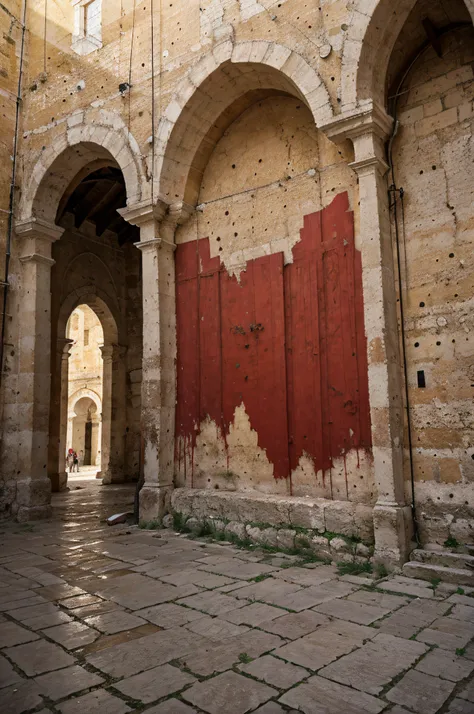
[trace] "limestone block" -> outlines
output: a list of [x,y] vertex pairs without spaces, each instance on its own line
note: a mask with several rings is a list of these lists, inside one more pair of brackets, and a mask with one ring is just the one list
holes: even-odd
[[330,546],[331,550],[338,554],[341,553],[347,553],[352,552],[352,548],[350,544],[346,540],[342,538],[337,537],[330,540]]
[[456,539],[460,543],[464,545],[470,545],[474,543],[474,523],[472,520],[456,519],[449,527],[449,532],[450,536]]
[[332,554],[328,539],[322,536],[313,536],[311,543],[311,548],[315,555],[321,558],[327,558],[332,559]]
[[323,499],[311,501],[307,500],[304,502],[297,500],[290,504],[290,520],[292,524],[305,528],[313,529],[322,533],[326,529],[325,524],[324,515],[326,503]]
[[224,520],[220,519],[212,518],[214,519],[209,519],[208,523],[213,531],[221,533],[225,532],[226,528],[226,523]]
[[295,543],[296,531],[289,529],[279,529],[277,532],[277,546],[281,548],[286,550],[290,550],[295,547]]
[[325,522],[326,530],[335,533],[350,536],[357,535],[354,520],[354,507],[352,503],[340,501],[328,501],[325,510]]
[[225,532],[235,536],[241,540],[243,540],[247,537],[245,525],[236,521],[231,521],[226,525]]
[[258,527],[246,526],[246,534],[248,538],[254,542],[272,547],[278,547],[278,533],[277,529],[272,528],[268,528],[262,529]]
[[264,58],[264,63],[273,67],[279,70],[283,66],[291,54],[291,50],[289,48],[278,45],[272,43],[269,46],[266,54]]
[[231,58],[233,48],[233,44],[231,40],[227,38],[227,40],[216,45],[213,50],[213,54],[215,58],[218,66]]

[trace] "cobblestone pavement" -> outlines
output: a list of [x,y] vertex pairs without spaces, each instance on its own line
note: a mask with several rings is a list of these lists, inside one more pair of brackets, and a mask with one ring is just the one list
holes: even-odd
[[453,587],[395,577],[376,582],[359,576],[338,576],[335,566],[302,562],[293,557],[188,538],[169,531],[142,530],[124,525],[107,527],[104,517],[132,506],[134,490],[127,486],[102,487],[98,481],[82,476],[70,481],[71,491],[54,496],[54,519],[48,523],[3,524],[0,560],[0,713],[11,714],[30,712],[73,714],[118,714],[140,710],[152,714],[225,714],[303,712],[310,714],[437,713],[474,714],[474,597]]

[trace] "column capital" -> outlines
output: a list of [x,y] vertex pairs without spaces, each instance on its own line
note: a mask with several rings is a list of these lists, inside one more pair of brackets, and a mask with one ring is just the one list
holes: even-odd
[[64,232],[64,229],[56,225],[35,217],[30,217],[27,219],[15,221],[15,233],[17,237],[27,238],[38,237],[43,239],[52,243],[59,239]]
[[127,350],[127,347],[122,345],[113,344],[111,345],[103,345],[99,347],[102,355],[102,359],[105,361],[109,360],[112,361],[122,358],[125,354]]
[[177,247],[176,243],[168,241],[159,236],[151,239],[141,241],[134,244],[142,253],[147,253],[154,249],[154,250],[165,248],[169,250],[174,252]]
[[74,343],[74,340],[67,338],[57,338],[57,353],[62,355],[63,359],[69,359],[70,355],[70,351]]
[[124,208],[118,209],[118,213],[128,222],[136,226],[141,227],[152,221],[156,221],[161,224],[163,223],[172,224],[175,228],[179,225],[183,225],[189,218],[195,210],[193,206],[182,201],[170,203],[160,197],[154,205],[148,201],[133,204]]
[[33,252],[34,253],[29,253],[20,257],[19,259],[21,263],[35,262],[46,265],[51,267],[55,264],[55,260],[49,257],[43,255],[39,253]]
[[371,102],[366,105],[336,116],[324,125],[319,127],[332,142],[339,143],[349,138],[353,141],[357,138],[364,135],[374,135],[383,141],[387,140],[392,132],[393,124],[393,119],[378,103]]

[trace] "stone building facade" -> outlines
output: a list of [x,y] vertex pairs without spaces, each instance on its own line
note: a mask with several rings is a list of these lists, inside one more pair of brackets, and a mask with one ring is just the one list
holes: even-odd
[[[0,184],[2,259],[12,248],[7,274],[2,382],[1,508],[21,521],[48,516],[50,490],[64,485],[64,385],[68,370],[67,320],[80,304],[96,313],[104,333],[103,361],[102,474],[106,483],[144,476],[140,499],[142,520],[158,520],[171,509],[203,517],[296,526],[374,541],[376,558],[393,566],[406,561],[415,535],[421,543],[472,542],[474,501],[473,384],[473,242],[474,0],[278,0],[192,0],[165,4],[134,0],[123,2],[63,2],[60,8],[29,0],[23,16],[19,1],[10,12],[1,7],[3,170]],[[13,231],[8,232],[9,190],[13,175]],[[17,85],[22,92],[16,121]]]

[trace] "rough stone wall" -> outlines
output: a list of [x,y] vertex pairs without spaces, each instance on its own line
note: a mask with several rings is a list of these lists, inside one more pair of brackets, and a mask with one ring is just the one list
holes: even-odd
[[[21,48],[21,0],[12,0],[8,5],[0,4],[0,151],[0,164],[3,168],[0,172],[0,280],[4,280],[5,270],[5,253],[7,237],[10,190],[12,175],[12,162],[15,128],[15,120],[19,73],[19,59]],[[2,286],[0,290],[0,317],[4,314],[4,291]],[[0,419],[4,402],[0,399]]]
[[[439,59],[431,48],[427,51],[411,75],[407,93],[402,95],[399,105],[400,131],[394,146],[395,167],[397,184],[405,189],[405,220],[401,234],[402,270],[406,308],[405,320],[417,507],[423,541],[442,543],[450,536],[462,543],[471,542],[474,536],[474,423],[473,390],[474,379],[473,296],[474,184],[473,180],[474,140],[474,33],[471,27],[447,35],[442,41],[443,57]],[[405,465],[408,480],[409,466],[407,457]]]

